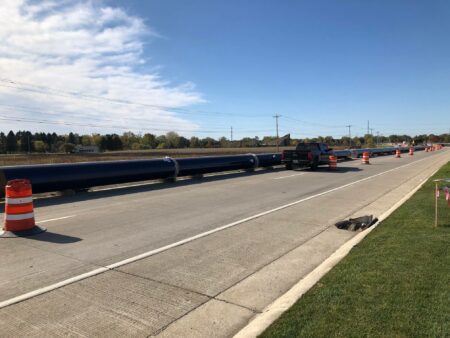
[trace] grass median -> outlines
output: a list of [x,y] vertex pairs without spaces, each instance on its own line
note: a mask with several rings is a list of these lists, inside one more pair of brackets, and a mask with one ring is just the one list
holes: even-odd
[[439,228],[434,228],[435,193],[433,178],[450,178],[450,161],[404,204],[389,217],[358,245],[331,271],[263,333],[260,337],[450,337],[450,209],[442,195],[439,201]]

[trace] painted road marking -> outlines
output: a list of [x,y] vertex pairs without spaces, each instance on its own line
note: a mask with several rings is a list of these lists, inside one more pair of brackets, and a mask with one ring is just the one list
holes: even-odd
[[306,173],[297,173],[299,174],[294,174],[286,176],[278,177],[272,179],[274,179],[278,180],[279,179],[289,178],[292,177],[304,175]]
[[14,297],[4,301],[0,302],[0,309],[23,301],[54,290],[68,285],[97,275],[114,269],[155,255],[168,250],[205,237],[210,235],[241,224],[293,206],[318,197],[340,190],[385,174],[389,173],[428,159],[427,157],[389,170],[361,179],[357,180],[335,188],[292,202],[266,211],[219,227],[167,245],[129,258],[88,272],[33,291]]
[[354,236],[342,245],[324,261],[312,271],[304,277],[285,293],[270,304],[248,324],[237,333],[233,338],[242,338],[257,337],[287,310],[345,257],[355,245],[359,243],[384,220],[410,198],[426,183],[428,178],[432,176],[439,171],[439,168],[425,178],[421,180],[417,186],[379,217],[377,222],[366,230]]
[[44,223],[60,220],[69,218],[76,217],[76,215],[68,215],[70,216],[65,216],[57,218],[50,219],[38,221],[37,223]]

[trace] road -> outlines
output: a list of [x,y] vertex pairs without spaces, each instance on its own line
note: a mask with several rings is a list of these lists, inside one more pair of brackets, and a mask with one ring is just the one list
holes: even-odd
[[[34,237],[0,240],[0,336],[190,336],[230,336],[316,266],[355,233],[334,229],[333,223],[362,211],[370,211],[376,215],[394,203],[409,186],[417,184],[450,158],[450,151],[442,150],[433,153],[417,152],[414,156],[402,155],[401,160],[391,156],[372,158],[371,165],[363,165],[358,161],[341,162],[337,172],[330,172],[324,168],[316,172],[304,171],[264,170],[253,173],[240,173],[167,183],[149,184],[95,191],[70,197],[44,198],[34,201],[37,223],[48,228],[46,233]],[[84,279],[83,274],[98,270],[89,277]],[[13,300],[23,295],[25,299],[19,303]],[[54,286],[59,282],[63,282],[61,287]],[[49,292],[41,293],[46,286]]]

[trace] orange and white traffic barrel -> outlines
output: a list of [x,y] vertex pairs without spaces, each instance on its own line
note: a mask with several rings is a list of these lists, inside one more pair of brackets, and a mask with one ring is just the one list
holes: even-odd
[[333,170],[331,171],[337,170],[337,157],[333,155],[330,155],[329,158],[329,170]]
[[425,152],[429,152],[429,148],[427,147],[425,147]]
[[34,213],[32,195],[32,187],[30,181],[25,179],[16,179],[14,180],[8,181],[5,187],[5,217],[3,231],[0,231],[0,237],[16,237],[33,235],[45,231],[46,229],[35,225]]
[[415,148],[411,147],[409,149],[409,154],[410,156],[414,155],[414,149]]
[[401,158],[401,153],[400,149],[396,149],[395,157],[397,158]]
[[362,159],[362,164],[370,164],[369,159],[369,152],[363,152]]

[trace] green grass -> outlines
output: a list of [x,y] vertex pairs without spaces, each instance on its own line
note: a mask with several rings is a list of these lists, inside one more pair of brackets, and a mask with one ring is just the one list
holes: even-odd
[[450,161],[409,200],[397,210],[358,245],[329,273],[263,333],[261,337],[435,337],[450,337],[450,210],[441,194],[439,207],[440,211],[439,228],[434,228],[434,178],[450,178]]

